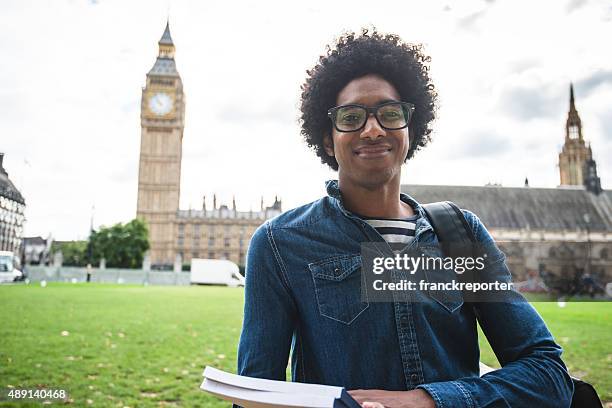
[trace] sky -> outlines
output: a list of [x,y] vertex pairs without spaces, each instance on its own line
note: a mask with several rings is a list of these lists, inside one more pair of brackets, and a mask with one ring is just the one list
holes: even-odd
[[201,208],[204,194],[209,208],[216,193],[218,203],[230,204],[235,194],[238,210],[259,209],[261,195],[268,206],[278,194],[285,210],[314,200],[325,194],[323,181],[335,177],[307,147],[299,133],[299,95],[306,73],[341,33],[375,25],[379,31],[399,34],[405,42],[422,43],[431,60],[431,74],[440,99],[431,143],[404,166],[402,183],[480,186],[489,183],[520,187],[527,176],[532,187],[554,188],[559,184],[558,155],[563,143],[569,99],[569,83],[573,82],[585,139],[590,142],[604,189],[612,188],[612,62],[608,40],[612,37],[612,4],[602,0],[523,0],[401,1],[377,4],[361,0],[342,1],[276,2],[236,0],[231,2],[162,0],[61,0],[45,1],[3,0],[0,4],[0,152],[5,152],[4,167],[27,201],[25,236],[52,236],[60,241],[86,238],[92,218],[94,227],[129,221],[136,213],[140,135],[140,101],[146,75],[155,62],[160,38],[168,17],[186,97],[186,124],[184,132],[180,208]]

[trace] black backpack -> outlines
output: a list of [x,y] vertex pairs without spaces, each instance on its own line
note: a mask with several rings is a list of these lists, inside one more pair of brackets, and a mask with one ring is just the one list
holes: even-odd
[[[435,232],[444,255],[449,257],[470,256],[476,243],[476,239],[468,223],[460,209],[453,203],[448,201],[425,204],[422,206]],[[593,386],[575,377],[571,377],[574,385],[574,392],[572,400],[571,408],[602,408],[602,404]]]

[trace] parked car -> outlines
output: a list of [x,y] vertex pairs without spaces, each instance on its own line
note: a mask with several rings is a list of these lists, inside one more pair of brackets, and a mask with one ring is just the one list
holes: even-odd
[[13,252],[9,251],[0,251],[0,282],[10,282],[19,281],[24,279],[24,275],[16,266],[18,263],[15,257]]

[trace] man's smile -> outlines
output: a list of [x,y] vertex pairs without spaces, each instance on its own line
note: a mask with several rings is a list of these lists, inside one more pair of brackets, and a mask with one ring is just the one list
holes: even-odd
[[387,144],[376,144],[372,145],[366,145],[360,146],[354,150],[355,155],[360,158],[367,159],[375,159],[380,158],[386,156],[390,153],[392,149],[391,145]]

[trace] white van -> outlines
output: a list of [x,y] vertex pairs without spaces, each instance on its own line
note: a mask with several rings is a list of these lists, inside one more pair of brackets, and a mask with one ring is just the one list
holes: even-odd
[[16,261],[14,254],[10,251],[0,251],[0,282],[12,282],[24,279],[21,271],[15,267]]
[[238,265],[228,260],[204,259],[198,259],[196,258],[191,260],[191,275],[190,280],[192,284],[224,285],[232,287],[244,286],[244,277],[240,275]]

